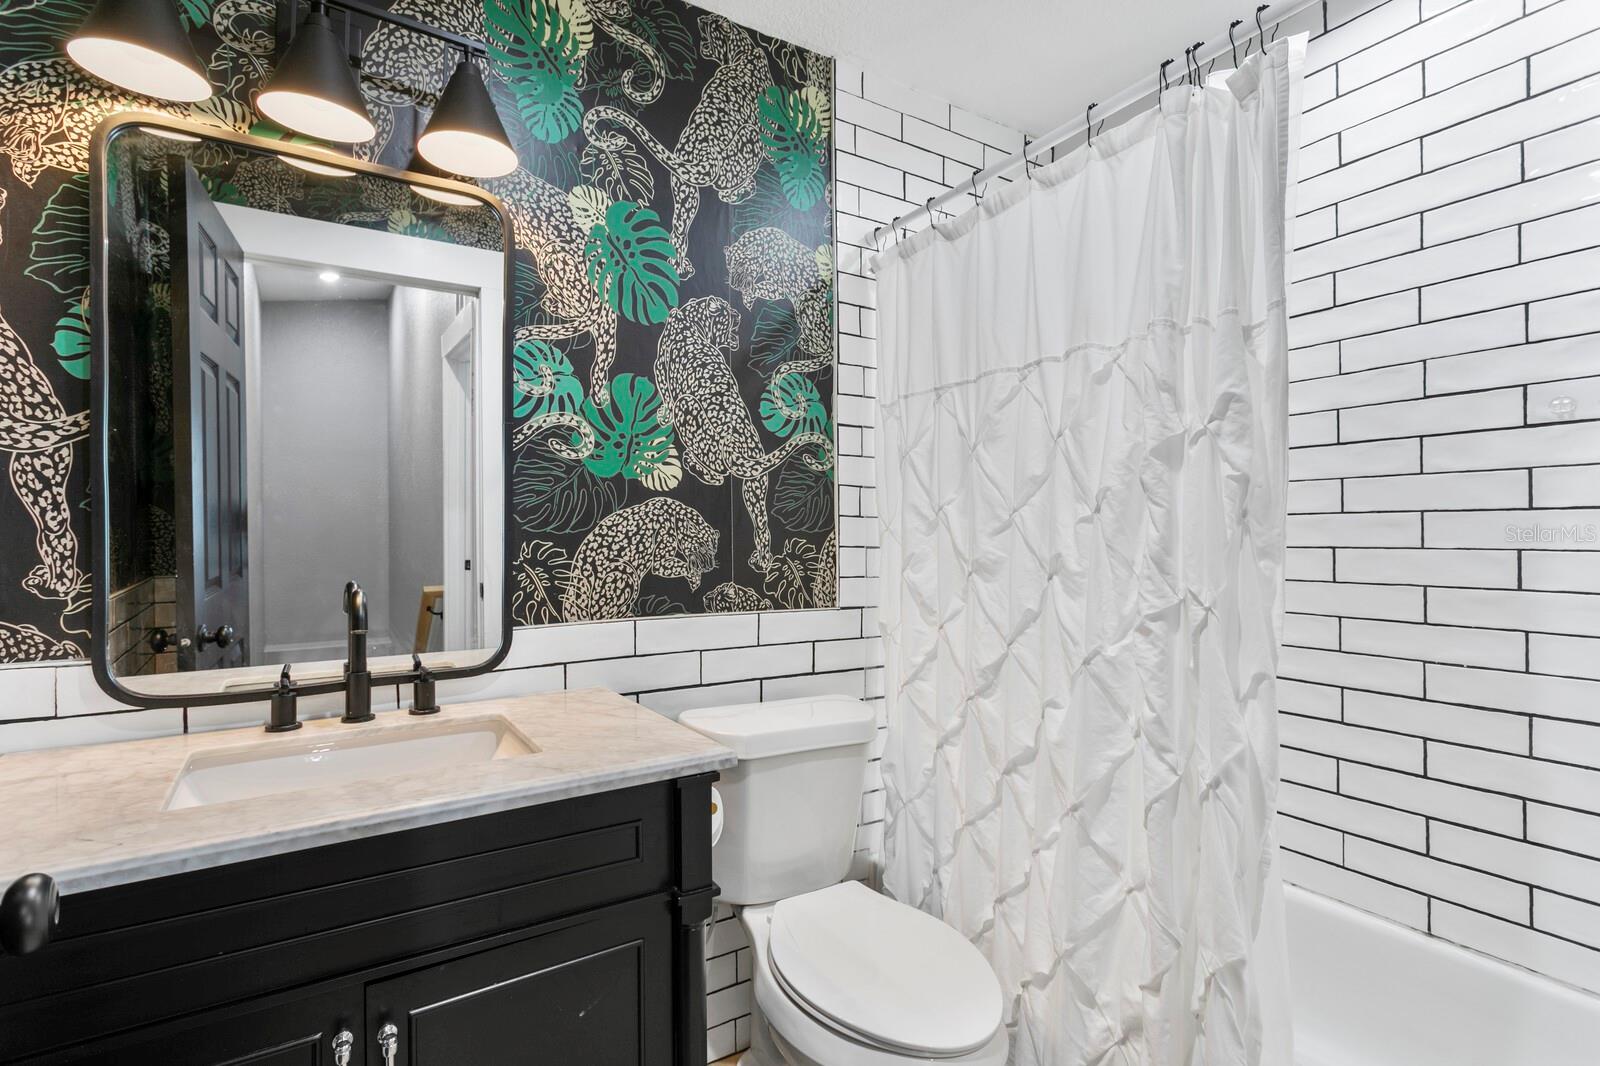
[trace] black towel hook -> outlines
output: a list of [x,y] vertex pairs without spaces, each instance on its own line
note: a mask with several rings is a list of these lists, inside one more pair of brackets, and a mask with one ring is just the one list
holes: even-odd
[[1239,64],[1239,60],[1237,52],[1237,47],[1234,35],[1236,28],[1242,24],[1243,20],[1235,19],[1230,24],[1228,30],[1229,44],[1233,65],[1236,69]]

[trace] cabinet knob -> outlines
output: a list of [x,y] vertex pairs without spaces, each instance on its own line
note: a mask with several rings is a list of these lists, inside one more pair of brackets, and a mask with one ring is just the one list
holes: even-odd
[[333,1061],[335,1066],[349,1066],[353,1050],[354,1040],[353,1034],[348,1030],[341,1030],[332,1040]]
[[378,1043],[383,1056],[385,1066],[394,1066],[398,1047],[398,1028],[392,1023],[386,1023],[378,1032]]
[[41,873],[32,873],[20,877],[7,888],[0,899],[0,947],[5,954],[16,956],[31,954],[48,944],[59,920],[59,897],[53,878]]

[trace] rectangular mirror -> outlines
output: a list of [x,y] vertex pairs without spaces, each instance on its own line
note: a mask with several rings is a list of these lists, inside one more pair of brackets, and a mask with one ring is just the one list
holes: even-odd
[[93,163],[96,272],[93,289],[94,501],[97,520],[95,665],[103,686],[128,702],[195,703],[261,698],[286,664],[303,692],[339,688],[351,633],[343,602],[347,582],[359,583],[367,602],[366,649],[375,680],[409,673],[414,654],[445,678],[487,669],[502,657],[510,632],[505,584],[508,226],[497,200],[473,187],[396,172],[324,152],[150,115],[116,115],[97,133]]

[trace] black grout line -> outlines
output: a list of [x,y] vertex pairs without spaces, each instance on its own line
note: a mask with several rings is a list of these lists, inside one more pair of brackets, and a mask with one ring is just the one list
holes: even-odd
[[[1541,132],[1523,140],[1509,142],[1431,170],[1421,170],[1379,184],[1359,186],[1338,199],[1316,208],[1311,208],[1296,218],[1306,218],[1322,210],[1350,203],[1406,184],[1440,176],[1450,169],[1481,161],[1515,147],[1523,157],[1530,141],[1575,128],[1593,119],[1587,118]],[[1336,235],[1292,249],[1291,255],[1324,246],[1334,241],[1363,234],[1436,211],[1500,193],[1593,164],[1593,158],[1540,174],[1531,179],[1521,176],[1518,181],[1480,190],[1454,199],[1440,201],[1350,230],[1334,230]],[[1416,143],[1420,154],[1423,135],[1368,155],[1352,162],[1304,179],[1302,183],[1335,176],[1342,170],[1377,159],[1380,155]]]

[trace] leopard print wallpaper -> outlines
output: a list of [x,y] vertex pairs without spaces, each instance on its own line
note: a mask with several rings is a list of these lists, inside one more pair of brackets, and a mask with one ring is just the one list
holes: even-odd
[[[515,173],[483,183],[508,205],[515,241],[513,320],[512,597],[516,624],[714,611],[830,607],[836,601],[833,382],[832,60],[675,0],[391,0],[390,8],[486,44],[485,80],[520,158]],[[0,456],[7,473],[0,500],[0,663],[84,657],[89,649],[88,376],[88,143],[105,115],[138,107],[262,134],[250,102],[271,71],[276,52],[274,0],[173,0],[217,92],[202,104],[176,105],[125,95],[75,68],[60,47],[91,7],[90,0],[0,0]],[[357,18],[362,90],[379,133],[355,155],[402,168],[454,61],[438,41]]]

